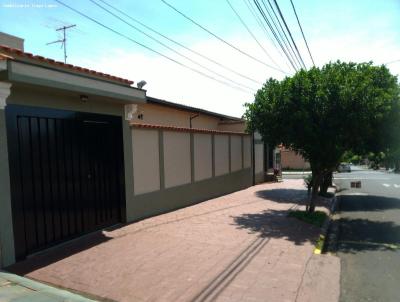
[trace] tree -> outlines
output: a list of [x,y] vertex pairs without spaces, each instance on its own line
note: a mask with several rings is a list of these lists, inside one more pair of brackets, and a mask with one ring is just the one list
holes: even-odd
[[394,111],[399,109],[399,88],[396,77],[390,74],[389,70],[384,66],[373,66],[371,62],[362,64],[337,62],[325,65],[321,68],[314,67],[309,70],[301,70],[291,77],[287,77],[281,81],[270,78],[256,94],[254,103],[246,104],[245,118],[248,122],[248,130],[252,131],[257,130],[269,144],[282,144],[300,153],[310,164],[312,172],[312,192],[307,211],[313,212],[315,208],[315,202],[321,185],[325,177],[329,177],[336,168],[345,151],[351,151],[357,154],[365,154],[367,150],[378,151],[388,145],[387,125],[388,119],[398,117],[399,113]]

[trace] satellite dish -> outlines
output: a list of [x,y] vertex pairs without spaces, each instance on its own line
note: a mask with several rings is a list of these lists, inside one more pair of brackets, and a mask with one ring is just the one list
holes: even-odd
[[147,82],[143,80],[137,83],[137,87],[140,89],[142,89],[147,83]]

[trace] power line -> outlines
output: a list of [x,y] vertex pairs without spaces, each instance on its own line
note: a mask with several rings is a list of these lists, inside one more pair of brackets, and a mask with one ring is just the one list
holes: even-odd
[[[270,1],[271,0],[267,0],[270,8],[269,10],[264,0],[261,0],[263,4],[278,32],[283,34],[284,38],[283,38],[281,34],[280,35],[284,43],[292,57],[292,58],[298,65],[300,69],[302,68],[301,63],[288,37],[276,12]],[[279,27],[275,24],[274,17],[277,22],[279,26]],[[272,11],[273,15],[273,16],[271,15],[270,10]]]
[[165,1],[166,0],[161,0],[163,3],[188,20],[194,24],[214,37],[223,43],[229,46],[238,52],[259,63],[265,66],[283,73],[285,73],[284,71],[278,68],[276,68],[251,55],[237,47],[220,37],[203,26],[185,14],[180,11],[172,5]]
[[257,8],[264,20],[267,24],[271,32],[274,36],[280,47],[289,61],[295,71],[297,71],[297,68],[283,46],[274,29],[273,28],[261,6],[258,1],[259,0],[253,0]]
[[[271,13],[264,0],[260,0],[263,5],[265,10],[269,16],[272,23],[275,27],[276,31],[281,39],[281,40],[286,48],[287,51],[294,63],[296,63],[296,68],[300,67],[301,69],[301,64],[300,64],[298,59],[288,38],[282,26],[278,16],[276,14],[269,0],[268,1],[268,5],[269,3],[273,16]],[[276,19],[277,23],[275,22]],[[274,19],[275,16],[275,20]]]
[[266,50],[259,41],[247,25],[236,10],[233,6],[229,0],[226,0],[226,1],[239,20],[244,27],[245,27],[248,32],[256,42],[263,51],[274,64],[278,67],[279,67],[277,63],[275,61]]
[[[279,48],[274,40],[273,36],[272,38],[266,27],[255,10],[251,3],[251,0],[243,0],[243,2],[244,2],[258,24],[261,29],[266,35],[276,49],[279,54],[282,58],[284,58],[284,54],[280,48]],[[284,61],[285,65],[290,69],[290,67],[287,63],[285,59]]]
[[113,16],[126,24],[157,43],[163,46],[177,55],[182,57],[196,65],[202,68],[203,68],[209,72],[222,78],[233,83],[238,86],[252,90],[254,90],[254,88],[248,86],[235,81],[203,65],[183,54],[170,47],[164,43],[143,31],[112,12],[106,8],[95,1],[94,0],[90,0],[92,3],[99,7]]
[[127,14],[121,10],[103,0],[98,0],[101,2],[105,4],[113,9],[119,13],[125,16],[131,20],[163,38],[193,53],[224,69],[229,71],[243,78],[253,82],[259,85],[263,84],[262,83],[254,79],[234,70],[227,66],[207,56],[206,56],[199,52],[192,49],[173,39],[172,39],[156,30],[148,26],[142,22],[138,20]]
[[400,62],[400,58],[399,60],[395,60],[384,63],[383,65],[386,65],[395,63]]
[[290,0],[292,7],[294,12],[300,29],[305,43],[309,54],[313,64],[315,66],[314,60],[313,58],[309,47],[305,36],[300,22],[295,8],[294,4],[292,0]]
[[254,9],[251,5],[251,4],[250,0],[243,0],[243,1],[246,5],[249,10],[252,14],[253,16],[256,20],[261,29],[262,29],[269,39],[277,49],[278,50],[279,50],[276,45],[275,42],[268,32],[268,31],[265,26],[262,22],[260,18],[256,13]]
[[294,40],[290,30],[282,13],[278,4],[276,0],[273,0],[278,10],[278,12],[286,28],[287,32],[288,32],[290,37],[297,52],[303,66],[306,70],[306,67],[300,53]]
[[146,49],[167,59],[168,60],[173,62],[183,67],[199,74],[203,76],[235,89],[240,90],[244,92],[248,92],[247,91],[239,87],[234,86],[226,82],[213,77],[202,72],[185,64],[178,61],[165,55],[160,52],[149,47],[139,42],[120,32],[106,25],[95,19],[76,9],[70,6],[59,0],[54,0],[54,1],[71,10],[85,18],[86,18],[100,26],[138,45]]

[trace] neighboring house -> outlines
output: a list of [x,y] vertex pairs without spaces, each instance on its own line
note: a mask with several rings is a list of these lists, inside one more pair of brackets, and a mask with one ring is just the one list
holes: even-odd
[[310,169],[310,164],[299,154],[293,150],[283,147],[280,148],[281,156],[281,165],[283,170],[306,170]]
[[268,156],[269,152],[259,136],[245,133],[245,120],[145,96],[146,91],[132,86],[132,81],[23,52],[23,40],[8,35],[0,34],[0,51],[0,267],[9,265],[24,258],[28,255],[87,233],[120,223],[128,223],[186,206],[214,197],[242,189],[265,180],[265,174],[271,162]]

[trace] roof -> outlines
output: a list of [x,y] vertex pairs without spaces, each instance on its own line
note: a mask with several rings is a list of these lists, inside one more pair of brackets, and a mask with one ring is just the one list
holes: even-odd
[[176,109],[181,110],[189,111],[193,113],[202,114],[219,118],[222,120],[228,120],[238,122],[244,122],[244,119],[230,116],[202,109],[185,105],[168,101],[156,98],[151,97],[147,97],[147,102],[151,104],[156,104]]
[[159,125],[147,124],[132,122],[131,121],[130,126],[135,128],[156,129],[161,129],[170,131],[183,132],[201,133],[214,134],[224,134],[245,135],[249,135],[248,133],[244,132],[227,131],[217,130],[208,129],[192,128],[183,127],[169,126]]
[[18,49],[12,48],[4,45],[0,45],[0,57],[2,60],[7,59],[14,60],[21,59],[28,59],[39,62],[39,63],[43,63],[67,70],[71,70],[78,73],[87,74],[93,76],[103,78],[112,81],[122,83],[128,85],[132,85],[134,82],[130,80],[118,77],[104,73],[73,65],[71,64],[66,64],[62,62],[56,61],[52,59],[43,57],[43,56],[34,55],[31,53],[22,51]]

